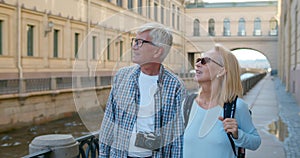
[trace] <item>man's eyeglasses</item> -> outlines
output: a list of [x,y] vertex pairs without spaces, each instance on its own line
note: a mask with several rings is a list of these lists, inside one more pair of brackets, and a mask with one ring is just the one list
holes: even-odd
[[220,66],[221,67],[222,67],[224,66],[220,64],[214,60],[208,57],[203,57],[205,58],[198,58],[196,59],[196,63],[200,62],[203,66],[204,65],[209,62],[211,61]]
[[148,43],[154,46],[158,46],[150,41],[144,40],[142,39],[132,38],[131,46],[138,46],[140,49],[142,47],[144,43]]

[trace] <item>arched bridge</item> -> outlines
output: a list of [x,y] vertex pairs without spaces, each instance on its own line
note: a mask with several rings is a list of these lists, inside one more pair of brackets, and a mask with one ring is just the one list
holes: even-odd
[[[193,66],[194,62],[194,59],[201,53],[212,48],[214,43],[220,43],[224,45],[226,47],[231,50],[242,49],[250,49],[255,50],[261,53],[266,56],[267,60],[268,60],[273,71],[278,69],[278,58],[277,60],[278,52],[278,37],[276,36],[246,36],[238,37],[240,36],[223,37],[219,36],[221,37],[203,37],[193,38],[188,42],[187,51],[189,55],[189,60]],[[253,54],[249,54],[250,57]]]

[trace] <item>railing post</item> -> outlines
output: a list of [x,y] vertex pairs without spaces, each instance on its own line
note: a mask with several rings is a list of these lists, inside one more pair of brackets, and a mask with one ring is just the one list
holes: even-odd
[[101,77],[99,76],[94,77],[96,78],[96,82],[95,87],[97,87],[101,86]]
[[78,75],[76,78],[76,88],[82,88],[82,81],[81,83],[82,77]]
[[26,80],[24,79],[19,79],[19,92],[20,94],[25,93],[26,93]]
[[74,158],[78,156],[79,152],[79,144],[74,138],[72,135],[62,134],[52,134],[48,135],[44,135],[36,137],[33,139],[29,146],[29,152],[30,154],[47,149],[51,149],[52,152],[48,155],[50,155],[49,158]]
[[51,77],[50,80],[51,80],[50,85],[50,90],[56,90],[57,88],[57,78],[55,77]]

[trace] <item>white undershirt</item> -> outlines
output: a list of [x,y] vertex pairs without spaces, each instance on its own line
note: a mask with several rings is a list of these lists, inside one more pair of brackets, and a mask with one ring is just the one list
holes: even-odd
[[137,116],[137,120],[132,133],[130,140],[128,152],[128,156],[135,157],[147,157],[152,155],[152,151],[147,149],[137,147],[134,145],[136,137],[136,131],[150,132],[154,132],[154,113],[155,108],[154,105],[154,95],[157,89],[157,85],[158,75],[154,76],[150,76],[145,74],[141,72],[139,77],[139,81],[140,101],[140,105],[139,110]]

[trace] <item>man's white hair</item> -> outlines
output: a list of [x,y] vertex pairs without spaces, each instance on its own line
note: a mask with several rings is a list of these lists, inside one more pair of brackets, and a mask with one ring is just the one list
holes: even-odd
[[147,23],[141,26],[137,31],[138,34],[146,31],[150,31],[149,34],[152,39],[152,42],[156,45],[162,47],[164,51],[162,56],[161,59],[163,61],[168,54],[170,50],[173,43],[173,36],[171,30],[165,26],[159,23],[154,23],[150,22],[152,23]]

